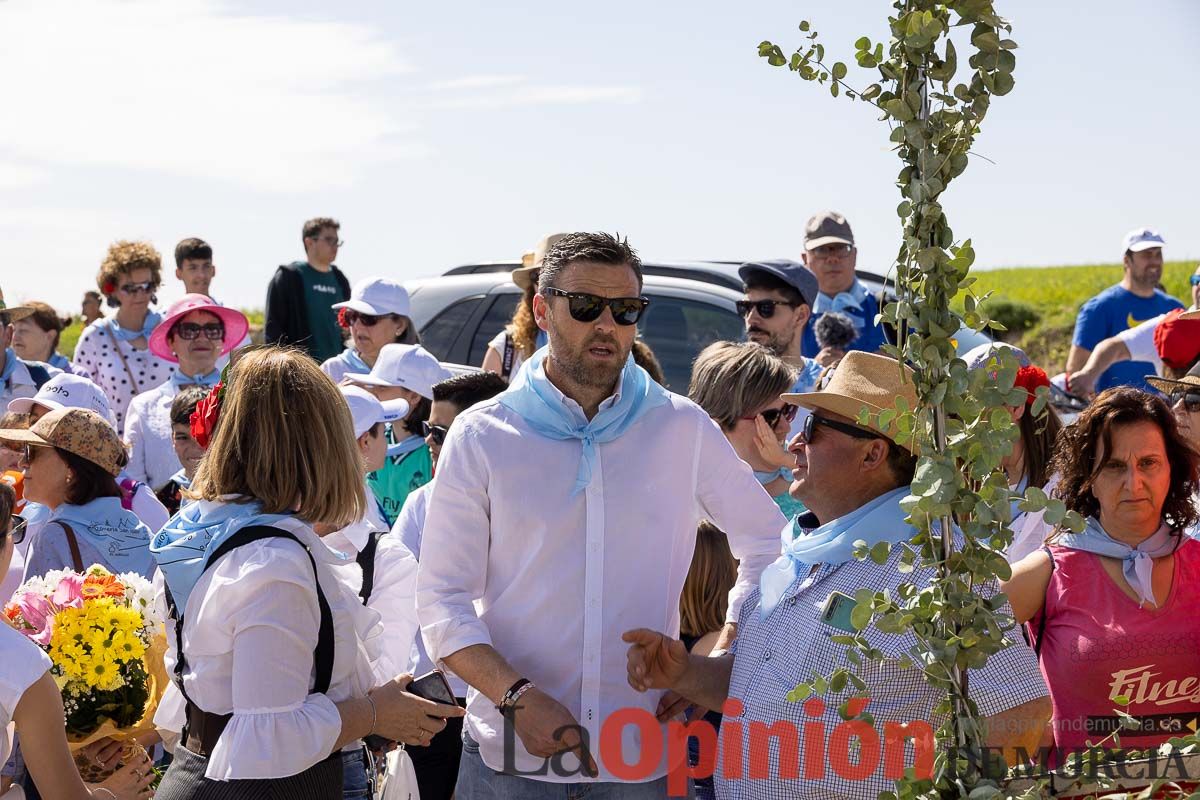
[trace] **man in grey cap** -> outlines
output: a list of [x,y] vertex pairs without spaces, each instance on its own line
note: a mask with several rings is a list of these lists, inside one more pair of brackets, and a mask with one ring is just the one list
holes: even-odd
[[820,350],[813,331],[816,320],[826,312],[839,312],[849,317],[854,324],[857,336],[847,349],[876,352],[887,342],[882,327],[876,324],[875,319],[880,310],[878,300],[856,276],[857,253],[851,228],[845,217],[835,211],[823,211],[813,216],[805,226],[803,262],[816,278],[819,290],[812,303],[812,320],[802,342],[802,354],[814,358]]

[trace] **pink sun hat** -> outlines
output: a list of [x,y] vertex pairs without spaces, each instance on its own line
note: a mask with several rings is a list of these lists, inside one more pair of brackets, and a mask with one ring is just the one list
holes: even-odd
[[249,331],[249,323],[245,315],[235,309],[224,307],[205,295],[193,293],[184,296],[166,309],[163,319],[152,331],[149,341],[149,350],[160,358],[175,364],[179,361],[171,350],[168,340],[168,335],[176,323],[191,312],[204,311],[219,317],[225,328],[225,335],[219,355],[225,355],[241,343]]

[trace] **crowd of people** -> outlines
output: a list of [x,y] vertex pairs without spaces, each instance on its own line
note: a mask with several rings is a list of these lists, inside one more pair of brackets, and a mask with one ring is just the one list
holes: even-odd
[[[161,255],[149,242],[119,241],[108,249],[82,307],[86,326],[71,357],[58,352],[65,319],[41,301],[0,309],[0,601],[31,577],[94,565],[151,579],[167,634],[167,685],[142,756],[103,741],[75,754],[116,770],[102,783],[85,783],[71,760],[47,655],[18,633],[0,624],[0,727],[15,721],[16,742],[0,736],[0,797],[215,798],[376,798],[381,778],[404,782],[410,764],[414,798],[654,798],[683,793],[715,798],[873,798],[892,783],[883,770],[850,778],[794,732],[839,727],[841,696],[832,689],[801,704],[786,697],[797,684],[842,666],[853,596],[930,578],[904,568],[898,546],[882,564],[854,557],[857,546],[906,543],[916,533],[903,509],[919,456],[880,416],[901,398],[918,405],[910,369],[885,354],[878,298],[857,278],[854,233],[843,215],[822,211],[805,225],[801,260],[743,263],[745,340],[713,342],[695,360],[687,397],[663,389],[661,367],[637,330],[646,307],[640,258],[626,240],[587,232],[547,235],[511,275],[523,299],[478,366],[445,365],[422,346],[404,284],[381,275],[350,282],[337,265],[339,222],[319,217],[302,225],[304,259],[279,267],[268,286],[263,341],[254,346],[247,316],[215,300],[212,246],[190,237],[174,250],[183,297],[160,310]],[[1014,346],[987,343],[961,356],[969,369],[996,371],[1004,349],[1016,359],[1020,400],[1006,408],[1019,433],[1001,465],[1014,494],[1037,486],[1086,520],[1082,533],[1060,528],[1017,504],[1000,510],[1012,531],[1010,580],[979,591],[1005,594],[1021,630],[969,680],[990,744],[1015,764],[1042,745],[1067,751],[1110,739],[1126,714],[1139,721],[1120,741],[1141,748],[1181,734],[1200,712],[1200,508],[1200,267],[1192,277],[1190,310],[1161,290],[1163,237],[1145,228],[1126,236],[1123,280],[1083,305],[1066,369],[1052,377]],[[881,658],[858,669],[876,726],[940,721],[940,696],[912,663],[913,632],[861,631]],[[1092,402],[1067,423],[1033,399],[1053,381]],[[661,745],[670,721],[687,720],[688,748]],[[166,772],[154,789],[151,758]]]

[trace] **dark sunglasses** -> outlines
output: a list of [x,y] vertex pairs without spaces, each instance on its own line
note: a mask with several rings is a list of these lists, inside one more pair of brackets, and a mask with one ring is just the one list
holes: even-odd
[[199,338],[202,332],[206,339],[213,341],[222,341],[225,337],[225,326],[220,323],[208,323],[203,325],[185,322],[178,324],[175,328],[175,335],[181,339],[191,341]]
[[1194,274],[1189,277],[1189,283],[1193,286],[1200,285],[1200,274]]
[[1200,412],[1200,392],[1185,390],[1177,390],[1169,395],[1169,405],[1173,407],[1182,401],[1185,410],[1192,413]]
[[359,323],[367,327],[373,327],[388,315],[372,315],[361,313],[348,309],[343,314],[347,327]]
[[15,514],[11,514],[9,528],[6,534],[0,532],[0,542],[6,536],[11,539],[14,545],[21,544],[24,540],[26,534],[27,524],[27,520]]
[[859,439],[877,439],[883,437],[876,433],[856,426],[821,417],[811,413],[805,420],[803,427],[798,435],[801,441],[807,444],[812,443],[816,425],[822,425]]
[[[768,409],[759,413],[757,416],[761,416],[770,428],[774,428],[778,423],[781,417],[790,424],[795,418],[799,408],[795,405],[790,403],[785,403],[780,409]],[[745,420],[755,420],[756,416],[742,417]]]
[[438,426],[432,425],[427,421],[422,421],[421,425],[423,437],[428,438],[432,437],[433,442],[439,446],[443,445],[448,432],[448,428],[443,426]]
[[742,300],[736,302],[736,308],[740,316],[744,318],[750,314],[752,310],[757,312],[759,316],[765,319],[769,319],[773,317],[777,306],[784,306],[795,307],[794,303],[786,301],[767,300],[755,301]]
[[121,292],[131,295],[141,293],[152,293],[155,287],[153,282],[147,281],[147,282],[123,284],[119,288]]
[[585,293],[569,292],[553,287],[549,287],[542,293],[567,298],[569,313],[574,320],[585,323],[594,321],[600,317],[605,307],[609,309],[616,324],[623,326],[634,325],[639,321],[650,301],[644,297],[607,298]]

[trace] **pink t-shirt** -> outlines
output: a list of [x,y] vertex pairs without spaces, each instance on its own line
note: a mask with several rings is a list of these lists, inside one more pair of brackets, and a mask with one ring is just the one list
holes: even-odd
[[[1116,585],[1105,571],[1098,555],[1056,546],[1051,547],[1056,566],[1048,587],[1044,612],[1047,616],[1040,651],[1041,668],[1052,698],[1055,746],[1070,752],[1105,740],[1119,724],[1116,709],[1141,720],[1140,731],[1120,730],[1121,747],[1146,748],[1195,731],[1200,720],[1200,542],[1185,536],[1175,555],[1175,572],[1168,598],[1162,608],[1142,608]],[[1038,616],[1028,624],[1032,633],[1037,634]],[[1114,698],[1129,697],[1129,704],[1122,706]],[[1115,746],[1110,738],[1104,745]]]

